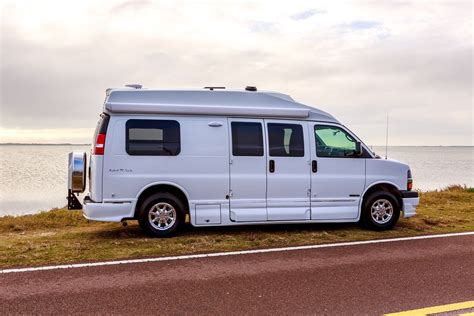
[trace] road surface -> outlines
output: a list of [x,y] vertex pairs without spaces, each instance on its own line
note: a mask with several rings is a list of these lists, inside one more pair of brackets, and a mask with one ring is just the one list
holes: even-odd
[[23,313],[107,313],[204,314],[278,314],[377,315],[426,307],[474,300],[474,235],[303,250],[133,264],[0,274],[0,314]]

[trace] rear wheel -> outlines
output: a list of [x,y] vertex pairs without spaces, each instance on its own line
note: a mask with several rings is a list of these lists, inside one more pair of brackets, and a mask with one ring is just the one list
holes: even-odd
[[183,204],[177,197],[170,193],[163,192],[154,194],[147,198],[142,204],[139,211],[138,219],[140,226],[144,232],[153,237],[168,237],[174,235],[178,228],[183,225],[185,217],[185,209]]
[[394,227],[398,220],[400,215],[400,206],[396,198],[392,193],[384,191],[377,191],[368,196],[365,200],[362,216],[362,221],[368,229],[378,230],[380,231],[390,229]]

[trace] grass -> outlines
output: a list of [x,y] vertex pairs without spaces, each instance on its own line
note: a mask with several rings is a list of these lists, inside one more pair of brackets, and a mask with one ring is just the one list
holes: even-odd
[[458,186],[452,186],[440,191],[422,192],[420,204],[415,217],[408,219],[401,219],[395,229],[383,232],[377,232],[366,230],[355,224],[330,224],[278,225],[210,228],[197,228],[187,225],[176,238],[156,239],[145,236],[134,221],[124,228],[120,223],[111,223],[89,222],[83,218],[81,211],[69,211],[65,209],[56,209],[38,214],[14,217],[9,216],[0,218],[0,268],[105,260],[211,252],[300,245],[407,236],[453,232],[474,231],[474,189]]

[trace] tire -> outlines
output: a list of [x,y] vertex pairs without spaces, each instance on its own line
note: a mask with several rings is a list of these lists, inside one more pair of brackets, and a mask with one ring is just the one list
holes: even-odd
[[148,235],[152,237],[170,237],[174,235],[180,227],[184,226],[185,216],[185,208],[182,201],[172,194],[167,192],[163,192],[159,193],[155,193],[144,200],[140,207],[138,217],[139,224],[142,230]]
[[392,193],[384,191],[378,191],[371,194],[365,199],[364,204],[361,221],[367,228],[378,231],[388,230],[393,228],[397,222],[400,216],[400,205],[396,197]]

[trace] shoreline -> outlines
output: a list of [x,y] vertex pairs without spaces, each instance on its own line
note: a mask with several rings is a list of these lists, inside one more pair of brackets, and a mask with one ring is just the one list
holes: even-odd
[[186,225],[174,238],[151,238],[143,234],[135,220],[131,220],[126,228],[120,223],[96,222],[84,220],[81,211],[70,211],[66,209],[55,209],[31,215],[0,217],[0,252],[4,254],[0,259],[0,268],[35,266],[50,264],[62,264],[166,256],[186,255],[207,252],[237,251],[242,250],[324,244],[338,242],[357,241],[448,233],[474,231],[474,188],[467,188],[459,186],[453,186],[441,191],[422,192],[416,216],[409,219],[401,219],[393,230],[378,232],[361,228],[357,223],[339,224],[307,224],[216,227],[199,228]]
[[[67,203],[63,206],[51,207],[47,209],[41,209],[34,211],[21,211],[19,212],[24,212],[26,213],[14,214],[2,214],[2,212],[0,209],[0,220],[5,217],[16,217],[34,215],[59,209],[63,209],[67,207]],[[448,185],[444,187],[436,189],[431,189],[425,190],[417,189],[413,190],[420,193],[420,194],[424,194],[432,192],[440,192],[454,188],[459,187],[466,190],[470,190],[474,191],[474,187],[468,186],[464,184],[451,184],[453,185]]]
[[91,144],[82,144],[64,143],[50,143],[52,144],[46,143],[0,143],[0,146],[91,146]]
[[[23,146],[21,145],[28,146],[90,146],[93,144],[87,143],[0,143],[0,146],[16,146],[18,145]],[[389,145],[388,148],[405,147],[443,147],[447,148],[452,147],[474,147],[474,145]],[[385,148],[385,145],[368,145],[368,147],[381,147]]]

